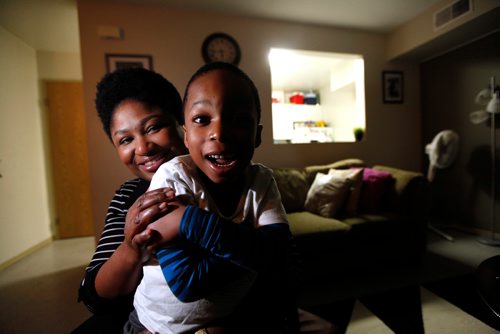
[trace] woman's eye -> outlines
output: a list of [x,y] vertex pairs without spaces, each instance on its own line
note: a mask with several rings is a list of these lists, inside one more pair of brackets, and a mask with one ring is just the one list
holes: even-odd
[[131,142],[132,140],[132,138],[130,137],[123,137],[125,138],[121,138],[119,141],[120,146],[121,145],[125,145]]
[[149,133],[155,132],[159,130],[161,127],[157,125],[152,125],[148,127],[147,126],[146,132]]

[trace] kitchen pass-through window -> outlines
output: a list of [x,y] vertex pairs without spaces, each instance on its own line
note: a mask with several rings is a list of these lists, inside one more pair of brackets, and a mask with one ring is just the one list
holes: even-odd
[[364,61],[362,55],[272,48],[269,54],[272,88],[272,106],[273,138],[275,144],[301,143],[352,142],[356,141],[355,133],[364,132],[365,128]]

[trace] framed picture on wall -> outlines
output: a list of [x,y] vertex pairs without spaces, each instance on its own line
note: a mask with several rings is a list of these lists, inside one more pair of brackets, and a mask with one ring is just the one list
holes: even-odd
[[383,71],[382,75],[383,97],[383,103],[403,103],[404,91],[404,81],[403,72],[399,71]]
[[115,54],[106,54],[105,57],[107,71],[108,73],[112,72],[117,69],[125,68],[138,67],[147,68],[145,69],[153,70],[153,61],[151,55],[137,55]]

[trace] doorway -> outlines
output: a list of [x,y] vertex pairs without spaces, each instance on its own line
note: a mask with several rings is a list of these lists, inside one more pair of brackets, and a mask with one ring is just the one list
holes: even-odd
[[85,117],[83,102],[83,90],[81,82],[63,81],[46,81],[45,85],[47,101],[47,127],[48,131],[51,166],[51,174],[53,194],[56,238],[61,239],[77,237],[94,236],[94,229],[91,206],[90,180],[89,175],[87,141]]

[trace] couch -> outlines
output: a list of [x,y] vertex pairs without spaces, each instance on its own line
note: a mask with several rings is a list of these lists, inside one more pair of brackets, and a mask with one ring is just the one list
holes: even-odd
[[420,173],[379,165],[369,167],[361,159],[346,159],[326,165],[297,168],[272,168],[286,210],[291,230],[295,240],[300,266],[298,286],[299,290],[299,306],[323,303],[346,298],[355,298],[378,289],[384,289],[409,283],[400,277],[412,277],[419,267],[425,248],[428,184],[427,179]]

